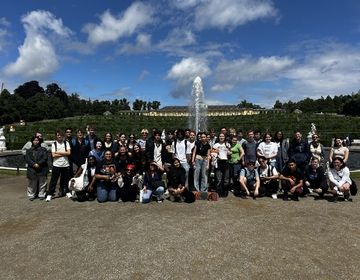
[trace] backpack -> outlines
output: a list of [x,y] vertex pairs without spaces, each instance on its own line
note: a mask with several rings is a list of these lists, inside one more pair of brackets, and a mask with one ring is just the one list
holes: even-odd
[[[65,151],[67,151],[67,145],[71,145],[65,140],[64,141]],[[54,141],[55,151],[56,153],[57,149],[57,141]],[[51,159],[54,160],[54,159],[51,152]]]
[[[267,165],[267,177],[273,176],[273,174],[274,166],[270,165]],[[257,169],[259,176],[260,174],[260,166],[258,166]]]
[[250,182],[255,181],[256,179],[255,169],[254,168],[250,174],[249,171],[245,168],[242,169],[246,171],[245,172],[244,178],[245,176],[249,183]]
[[[67,142],[68,143],[66,140],[64,141],[65,151],[67,151],[67,144],[68,146]],[[55,151],[57,151],[57,141],[54,141]]]

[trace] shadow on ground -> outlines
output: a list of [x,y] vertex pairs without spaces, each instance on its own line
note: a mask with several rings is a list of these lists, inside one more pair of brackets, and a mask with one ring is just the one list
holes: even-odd
[[112,203],[100,204],[96,202],[77,203],[65,198],[55,199],[48,203],[37,200],[30,202],[25,195],[26,178],[20,177],[1,178],[0,189],[0,250],[1,260],[0,271],[1,279],[359,279],[360,239],[359,202],[356,196],[353,202],[331,203],[325,200],[314,200],[311,196],[294,203],[266,198],[254,200],[243,200],[232,195],[217,202],[198,201],[193,204],[180,204],[167,201],[162,204]]

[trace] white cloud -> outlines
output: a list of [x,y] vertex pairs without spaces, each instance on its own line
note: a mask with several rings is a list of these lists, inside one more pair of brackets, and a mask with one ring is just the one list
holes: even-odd
[[[271,1],[267,0],[210,0],[208,1],[197,1],[201,4],[197,5],[195,9],[195,25],[196,29],[200,30],[211,27],[212,28],[220,28],[218,29],[228,28],[232,29],[245,24],[259,19],[275,17],[277,15],[277,11]],[[191,6],[190,4],[196,5],[195,1],[189,1],[187,7]]]
[[177,8],[182,9],[186,9],[191,8],[195,6],[201,2],[206,2],[203,0],[174,0],[173,3]]
[[63,25],[61,19],[57,19],[54,15],[47,11],[40,11],[33,11],[22,17],[22,21],[24,25],[26,36],[23,44],[18,48],[19,52],[19,56],[16,61],[5,66],[4,71],[5,75],[18,75],[30,78],[40,78],[49,75],[58,69],[59,63],[53,43],[48,38],[54,33],[59,36],[56,37],[69,37],[72,31]]
[[6,18],[2,17],[0,19],[0,52],[4,51],[6,46],[8,45],[8,41],[7,39],[9,35],[8,28],[10,25]]
[[303,95],[313,96],[341,94],[351,93],[353,91],[358,91],[360,88],[360,51],[346,48],[337,48],[339,49],[328,50],[324,52],[310,55],[306,58],[304,63],[296,67],[287,73],[286,77],[293,80],[293,84],[292,91],[295,93],[303,93]]
[[288,57],[283,57],[271,56],[269,57],[261,57],[257,59],[247,58],[243,58],[231,61],[225,60],[219,63],[215,70],[215,79],[216,83],[212,86],[212,91],[220,91],[229,90],[236,86],[243,84],[267,81],[278,79],[285,70],[290,68],[294,64],[294,60]]
[[136,32],[141,28],[152,22],[153,8],[149,5],[147,5],[140,2],[135,2],[122,14],[120,16],[116,16],[112,15],[110,11],[106,11],[101,15],[100,20],[101,20],[100,24],[88,24],[84,27],[84,31],[88,34],[88,41],[95,45],[108,42],[113,42],[117,41],[120,37],[130,36]]
[[126,98],[132,95],[130,90],[132,89],[129,87],[122,87],[124,88],[117,89],[111,92],[105,93],[100,96],[105,97],[107,97],[105,98],[111,97],[111,99],[119,99]]
[[142,71],[139,76],[138,79],[140,81],[144,80],[150,73],[149,71],[145,69],[145,70]]
[[176,84],[171,92],[171,96],[175,98],[185,97],[190,95],[191,89],[191,82],[198,76],[205,78],[211,74],[211,70],[206,59],[201,58],[197,57],[190,57],[186,58],[183,58],[180,62],[173,65],[167,74],[167,79],[175,80]]
[[47,11],[39,10],[37,11],[33,11],[22,17],[22,21],[27,32],[34,32],[38,33],[43,32],[43,33],[48,30],[52,31],[58,35],[65,37],[67,37],[72,34],[71,30],[64,26],[61,19],[57,19],[53,14]]
[[20,75],[26,77],[41,77],[46,76],[55,71],[58,67],[59,63],[54,49],[50,42],[41,35],[34,35],[26,37],[23,45],[19,47],[19,56],[16,61],[16,62],[8,64],[5,68],[4,72],[8,75]]
[[140,34],[138,34],[135,45],[129,44],[124,44],[124,46],[120,49],[119,53],[124,54],[135,54],[144,53],[150,50],[151,48],[151,35],[142,33]]
[[187,46],[191,45],[196,44],[196,38],[193,32],[189,29],[175,28],[167,35],[167,37],[158,44],[158,48],[162,50],[175,52],[174,51],[174,49],[178,49]]
[[167,77],[169,79],[176,80],[178,84],[182,85],[187,84],[193,80],[197,76],[204,78],[211,74],[211,70],[206,60],[199,58],[190,57],[188,58],[183,58],[180,62],[175,64],[168,72]]
[[205,102],[208,106],[211,105],[227,105],[231,103],[229,102],[228,102],[223,99],[212,99],[206,98]]

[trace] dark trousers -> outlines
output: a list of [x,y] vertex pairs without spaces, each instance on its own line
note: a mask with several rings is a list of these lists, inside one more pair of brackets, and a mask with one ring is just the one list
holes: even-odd
[[188,189],[191,191],[196,190],[194,186],[194,167],[190,166],[188,176]]
[[230,163],[229,166],[230,167],[229,172],[231,181],[232,181],[230,185],[231,189],[238,191],[240,188],[239,182],[239,178],[241,167],[242,166],[238,163],[234,164]]
[[216,182],[216,189],[220,197],[226,197],[228,194],[230,177],[229,176],[229,163],[225,160],[218,160],[218,166],[215,170]]
[[124,202],[130,201],[133,202],[135,201],[138,193],[139,193],[139,189],[137,185],[128,185],[130,186],[126,186],[117,189],[118,193],[118,197]]
[[279,184],[277,180],[270,180],[269,182],[265,183],[261,182],[260,184],[259,193],[261,196],[270,196],[277,193]]
[[50,182],[49,184],[48,195],[54,195],[56,189],[56,185],[59,178],[60,176],[60,183],[59,192],[60,196],[64,196],[69,190],[68,189],[68,184],[70,177],[70,167],[59,167],[53,166],[52,171]]

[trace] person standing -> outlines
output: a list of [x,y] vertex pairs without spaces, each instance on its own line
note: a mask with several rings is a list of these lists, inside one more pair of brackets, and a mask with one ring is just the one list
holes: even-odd
[[289,144],[288,139],[284,139],[284,135],[282,131],[278,131],[275,133],[275,137],[274,141],[278,146],[278,151],[276,159],[276,168],[278,172],[281,172],[285,166],[287,164],[285,164],[288,160],[288,154]]
[[276,159],[278,151],[278,146],[276,143],[272,142],[272,137],[270,133],[268,132],[266,133],[265,133],[263,141],[258,145],[257,152],[257,157],[262,156],[266,158],[268,164],[274,167],[276,167]]
[[93,126],[89,126],[88,130],[88,134],[85,138],[89,143],[90,147],[90,151],[91,150],[95,149],[95,145],[98,138],[95,133],[95,127]]
[[154,139],[153,139],[146,141],[145,148],[145,152],[147,163],[149,164],[154,161],[157,165],[159,169],[159,171],[163,171],[163,165],[165,162],[166,152],[166,148],[161,138],[161,133],[159,130],[155,130],[153,134],[154,135]]
[[192,164],[194,167],[194,188],[198,191],[208,191],[208,182],[207,171],[209,168],[209,164],[210,152],[211,148],[209,143],[207,142],[207,138],[206,133],[202,132],[200,135],[200,141],[197,141],[194,147],[192,155]]
[[254,134],[253,130],[249,130],[247,134],[248,137],[247,138],[246,142],[244,142],[242,146],[245,154],[242,160],[242,165],[245,166],[247,162],[256,162],[257,156],[256,149],[257,151],[257,144],[254,138]]
[[294,134],[293,139],[290,143],[288,154],[289,155],[289,159],[293,159],[296,163],[298,169],[299,169],[304,173],[306,165],[308,165],[310,157],[309,145],[308,144],[302,137],[302,135],[299,131],[295,131]]
[[331,149],[329,156],[329,162],[332,163],[333,159],[337,157],[341,158],[345,164],[348,160],[349,156],[349,150],[347,147],[343,146],[343,142],[341,138],[339,137],[335,137],[334,144],[334,145]]
[[61,197],[66,195],[67,197],[71,198],[72,196],[68,189],[68,182],[70,178],[70,165],[68,157],[70,156],[71,152],[71,148],[69,143],[64,140],[64,134],[60,129],[56,133],[56,141],[52,145],[51,151],[52,151],[53,162],[52,173],[49,185],[49,188],[46,199],[47,202],[51,201],[52,198],[55,192],[57,182],[60,176],[60,181],[59,196]]
[[231,141],[231,153],[229,161],[230,165],[230,174],[232,189],[234,190],[238,190],[239,188],[239,177],[241,169],[241,159],[243,158],[244,154],[244,153],[243,149],[241,145],[238,141],[237,135],[233,135]]
[[31,138],[32,148],[28,149],[25,156],[25,160],[27,164],[27,176],[28,180],[27,195],[30,201],[34,200],[38,194],[39,199],[42,200],[46,197],[47,178],[48,166],[47,160],[48,162],[48,157],[47,150],[40,146],[41,140],[39,137],[34,136]]
[[90,151],[90,146],[89,141],[84,138],[84,134],[83,130],[79,128],[76,132],[76,138],[73,138],[71,144],[70,142],[71,149],[72,169],[72,171],[76,173],[80,167],[84,164],[88,155]]
[[216,150],[217,154],[217,167],[215,168],[216,186],[217,191],[219,196],[222,197],[227,197],[229,189],[230,174],[229,173],[229,164],[228,159],[231,154],[230,145],[230,144],[225,141],[225,134],[220,132],[219,137],[219,141],[212,147]]
[[191,148],[188,142],[189,141],[185,139],[185,133],[183,129],[178,129],[176,132],[176,139],[172,144],[172,148],[171,148],[173,156],[173,158],[177,158],[180,162],[182,167],[185,169],[186,173],[186,180],[185,185],[187,189],[188,187],[188,181],[189,165],[188,160],[191,154]]

